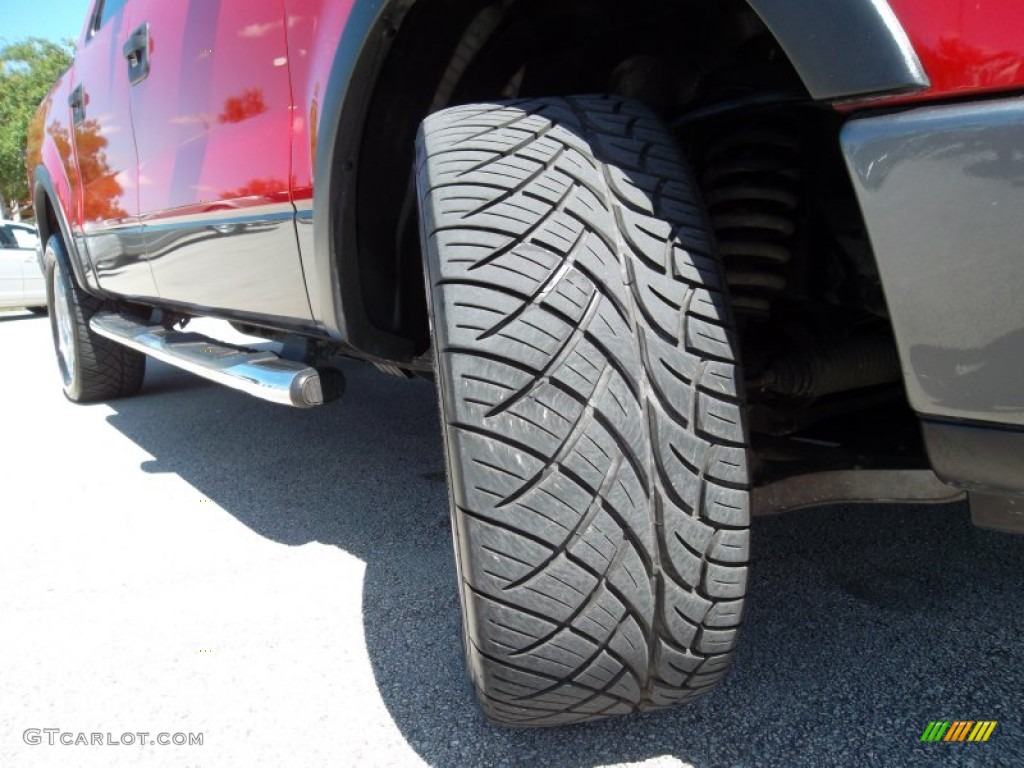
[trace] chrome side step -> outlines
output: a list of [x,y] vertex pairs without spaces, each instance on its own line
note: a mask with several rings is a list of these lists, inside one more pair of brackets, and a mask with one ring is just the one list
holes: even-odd
[[162,361],[213,381],[271,402],[302,408],[318,406],[340,394],[339,381],[330,375],[330,381],[322,381],[320,371],[303,363],[286,360],[271,352],[230,345],[199,334],[167,330],[161,326],[148,326],[113,313],[99,313],[91,319],[90,327],[95,333]]

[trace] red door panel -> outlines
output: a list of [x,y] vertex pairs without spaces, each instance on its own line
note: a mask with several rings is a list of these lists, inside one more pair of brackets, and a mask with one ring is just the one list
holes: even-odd
[[149,76],[131,88],[131,104],[139,157],[139,203],[149,256],[163,299],[214,309],[307,320],[311,319],[295,236],[294,209],[289,198],[291,98],[282,0],[132,0],[134,19],[150,24]]

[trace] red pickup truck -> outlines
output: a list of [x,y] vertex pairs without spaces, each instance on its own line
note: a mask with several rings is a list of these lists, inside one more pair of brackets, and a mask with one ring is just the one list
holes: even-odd
[[[1023,531],[1024,455],[1024,20],[1017,0],[634,0],[340,0],[93,0],[72,65],[40,107],[30,131],[28,158],[58,366],[67,398],[78,403],[142,393],[148,355],[265,399],[297,407],[317,407],[343,394],[339,358],[357,358],[395,375],[436,381],[447,462],[467,668],[489,719],[509,726],[550,726],[672,705],[705,694],[725,674],[739,633],[746,585],[750,515],[826,502],[881,499],[940,501],[968,491],[976,524]],[[277,345],[238,348],[183,329],[194,317],[216,317]]]

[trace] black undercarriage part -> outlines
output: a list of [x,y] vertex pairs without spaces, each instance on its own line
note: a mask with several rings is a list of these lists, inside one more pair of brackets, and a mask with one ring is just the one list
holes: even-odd
[[900,362],[894,341],[886,334],[866,334],[835,343],[819,342],[809,346],[796,349],[773,362],[768,369],[747,384],[752,391],[763,390],[791,397],[810,398],[891,383],[899,381],[901,374]]

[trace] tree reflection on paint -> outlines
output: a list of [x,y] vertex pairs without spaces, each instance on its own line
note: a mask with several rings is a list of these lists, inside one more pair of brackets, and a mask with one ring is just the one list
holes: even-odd
[[[83,221],[88,222],[127,218],[129,214],[119,205],[125,190],[117,180],[117,172],[111,168],[106,151],[109,142],[101,133],[100,124],[94,119],[88,119],[75,127],[75,140],[78,162],[78,173],[83,188]],[[72,158],[69,133],[58,122],[54,122],[47,129],[57,148],[60,157]]]
[[262,89],[258,88],[244,89],[240,96],[233,96],[226,99],[221,112],[218,116],[218,123],[237,123],[264,113],[268,110],[264,100]]

